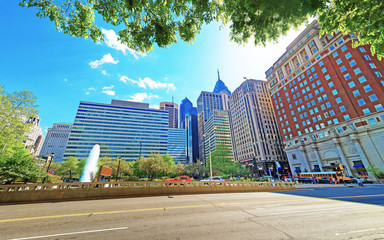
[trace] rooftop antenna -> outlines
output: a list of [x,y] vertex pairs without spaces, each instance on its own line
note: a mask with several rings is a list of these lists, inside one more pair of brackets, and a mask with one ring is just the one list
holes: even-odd
[[174,97],[172,95],[172,103],[174,103]]
[[218,80],[220,80],[220,78],[219,69],[217,69],[218,76]]

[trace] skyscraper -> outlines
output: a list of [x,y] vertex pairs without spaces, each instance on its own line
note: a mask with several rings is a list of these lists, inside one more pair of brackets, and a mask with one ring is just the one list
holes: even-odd
[[76,157],[80,159],[88,157],[89,152],[95,144],[99,144],[101,150],[100,157],[108,156],[112,158],[120,157],[125,160],[131,161],[136,160],[141,156],[147,156],[154,152],[163,155],[167,152],[168,130],[168,111],[156,109],[149,109],[150,104],[116,100],[112,100],[111,104],[85,102],[81,102],[78,109],[65,152],[64,158],[71,156]]
[[187,164],[186,153],[186,131],[183,129],[168,128],[168,139],[167,152],[173,159],[175,163],[181,162],[179,163]]
[[[278,173],[287,175],[289,170],[287,157],[283,149],[283,145],[276,121],[271,100],[266,88],[266,81],[259,80],[247,79],[233,92],[229,101],[230,111],[230,121],[233,152],[235,161],[241,162],[245,165],[250,166],[256,175],[261,176],[273,174],[277,177]],[[281,166],[281,170],[277,169]]]
[[65,150],[69,137],[72,128],[72,124],[66,123],[55,123],[52,128],[49,128],[44,143],[40,152],[40,157],[41,155],[54,153],[55,154],[53,158],[54,162],[62,162],[64,155]]
[[198,133],[197,112],[197,108],[192,106],[194,105],[192,103],[188,98],[184,98],[186,99],[183,99],[180,105],[180,127],[181,129],[185,129],[187,135],[186,138],[187,144],[186,142],[187,154],[187,163],[196,162],[199,157],[198,138]]
[[38,156],[40,152],[45,139],[42,133],[41,127],[39,126],[40,122],[40,117],[38,116],[34,116],[29,118],[27,122],[31,125],[31,129],[30,130],[26,136],[25,144],[25,148],[29,149],[32,156]]
[[311,171],[326,171],[340,164],[344,166],[346,175],[367,175],[366,168],[375,165],[384,171],[384,157],[382,149],[384,148],[384,115],[383,111],[384,97],[384,60],[380,61],[371,54],[369,45],[353,48],[351,43],[356,39],[353,34],[343,35],[339,32],[319,38],[320,25],[314,20],[288,47],[286,51],[273,65],[266,73],[268,84],[268,89],[271,95],[275,112],[291,168],[297,173]]
[[230,92],[218,75],[218,79],[215,86],[215,91],[221,91],[217,93],[202,91],[197,100],[198,125],[199,149],[199,155],[201,160],[205,160],[205,149],[204,142],[205,144],[204,134],[205,134],[204,130],[204,126],[210,117],[214,114],[214,110],[228,110],[228,101],[230,94]]
[[171,102],[161,102],[160,105],[160,109],[163,110],[167,110],[169,114],[169,120],[168,118],[169,124],[169,128],[178,128],[178,108],[179,110],[178,104]]

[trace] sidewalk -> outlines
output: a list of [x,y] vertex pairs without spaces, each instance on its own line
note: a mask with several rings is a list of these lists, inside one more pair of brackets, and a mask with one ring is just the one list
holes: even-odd
[[294,186],[298,189],[318,188],[339,188],[354,187],[358,187],[358,185],[356,184],[299,184],[301,183],[297,184]]

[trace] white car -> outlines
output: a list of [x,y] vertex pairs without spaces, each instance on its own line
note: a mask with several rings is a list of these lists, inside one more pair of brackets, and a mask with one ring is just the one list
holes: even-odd
[[222,176],[214,176],[213,175],[212,180],[211,179],[210,177],[209,177],[205,179],[200,181],[226,181],[225,180]]

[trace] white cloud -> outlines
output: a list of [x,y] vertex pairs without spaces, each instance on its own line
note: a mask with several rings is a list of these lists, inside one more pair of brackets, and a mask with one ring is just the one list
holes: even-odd
[[155,89],[166,89],[175,91],[176,89],[175,85],[172,83],[165,83],[157,81],[155,81],[147,77],[143,79],[139,78],[139,80],[138,81],[131,79],[126,76],[121,76],[119,80],[125,83],[130,82],[136,84],[141,88],[148,89],[146,88]]
[[147,55],[138,52],[134,50],[129,48],[119,40],[118,39],[118,35],[113,31],[115,30],[110,30],[102,29],[102,32],[105,38],[105,42],[107,45],[107,46],[117,50],[122,51],[126,56],[126,51],[127,51],[131,54],[137,59],[138,59],[140,55],[142,57]]
[[103,87],[103,91],[102,92],[108,95],[114,96],[115,95],[115,91],[111,90],[115,87],[112,85],[111,86],[107,86]]
[[68,79],[66,78],[64,78],[64,82],[68,82]]
[[105,71],[107,70],[102,70],[102,74],[106,76],[108,76],[107,72]]
[[97,68],[97,67],[106,63],[116,64],[120,61],[114,59],[109,52],[108,54],[104,55],[102,59],[93,61],[92,61],[88,64],[93,68]]
[[91,93],[87,92],[84,94],[88,95]]
[[149,108],[158,109],[160,109],[160,106],[155,104],[156,105],[150,105]]
[[147,99],[149,100],[153,98],[159,98],[159,96],[158,95],[154,95],[145,93],[137,93],[135,94],[129,97],[131,98],[129,99],[128,100],[136,102],[142,102],[142,101]]
[[93,91],[97,90],[93,87],[89,87],[91,88],[88,88],[88,90]]

